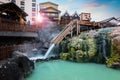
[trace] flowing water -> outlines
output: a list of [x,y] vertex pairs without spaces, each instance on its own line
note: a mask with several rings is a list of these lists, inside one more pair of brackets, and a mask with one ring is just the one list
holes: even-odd
[[36,67],[34,71],[26,80],[120,80],[120,70],[116,70],[109,68],[108,68],[104,65],[92,63],[77,63],[71,62],[60,60],[52,60],[54,61],[40,62],[36,63],[35,65]]
[[49,48],[45,54],[44,59],[46,59],[50,53],[52,49],[53,49],[55,45],[53,43]]

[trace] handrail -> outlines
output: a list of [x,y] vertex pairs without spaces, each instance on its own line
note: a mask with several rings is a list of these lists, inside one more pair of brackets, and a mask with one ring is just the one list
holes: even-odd
[[1,18],[0,25],[0,31],[6,31],[19,32],[37,32],[38,28],[36,26],[30,25],[25,25],[27,24],[23,25],[20,24],[13,22],[14,23],[10,22],[2,22],[2,20]]
[[73,20],[67,25],[66,26],[56,37],[51,40],[51,43],[54,43],[56,45],[60,43],[67,35],[67,34],[73,30],[77,25],[81,25],[92,26],[96,26],[101,27],[103,25],[98,22],[95,22],[83,21],[75,19],[76,20]]
[[56,37],[51,40],[51,43],[54,43],[56,45],[60,43],[67,35],[67,34],[72,30],[77,26],[74,24],[77,24],[77,20],[74,20],[72,21],[67,25],[66,26]]

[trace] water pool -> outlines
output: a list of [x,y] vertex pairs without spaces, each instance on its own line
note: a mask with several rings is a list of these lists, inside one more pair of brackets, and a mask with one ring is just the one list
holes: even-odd
[[120,80],[120,70],[116,70],[108,68],[104,65],[91,63],[77,63],[71,62],[60,60],[52,60],[54,61],[40,62],[36,63],[35,66],[36,67],[34,71],[26,80]]

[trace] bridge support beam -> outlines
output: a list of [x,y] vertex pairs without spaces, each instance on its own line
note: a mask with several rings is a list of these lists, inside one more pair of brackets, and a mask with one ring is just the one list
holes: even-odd
[[70,26],[70,32],[72,38],[73,35],[72,26]]
[[80,27],[82,27],[78,24],[79,25],[78,28],[78,32],[80,35]]
[[77,36],[79,33],[79,25],[77,23]]
[[80,26],[78,20],[77,22],[77,26],[76,24],[77,28],[77,35],[79,35],[80,31]]

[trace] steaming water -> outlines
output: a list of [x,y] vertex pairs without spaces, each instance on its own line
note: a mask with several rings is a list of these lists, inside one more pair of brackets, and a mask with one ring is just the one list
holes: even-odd
[[[46,59],[47,58],[57,56],[52,52],[51,52],[55,45],[53,43],[49,48],[45,54],[46,55],[38,55],[28,58],[31,60],[35,60],[35,61],[39,59]],[[52,55],[52,53],[53,53],[53,54]],[[49,54],[50,54],[50,55],[49,56]]]
[[46,59],[50,53],[52,49],[53,49],[55,45],[53,43],[49,48],[45,54],[44,59]]
[[25,80],[120,80],[120,70],[116,70],[108,68],[104,65],[97,64],[91,63],[79,63],[69,62],[61,60],[53,60],[55,61],[42,62],[36,63],[35,67],[36,65],[35,71]]

